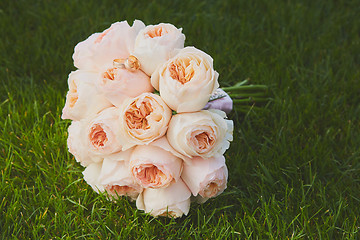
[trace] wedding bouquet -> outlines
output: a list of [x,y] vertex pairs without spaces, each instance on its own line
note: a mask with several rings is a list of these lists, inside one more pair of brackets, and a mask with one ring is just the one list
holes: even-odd
[[[213,69],[213,59],[206,53],[194,47],[184,47],[185,36],[181,30],[170,24],[146,25],[136,19],[131,27],[126,21],[115,23],[101,33],[96,33],[76,45],[73,56],[74,64],[77,70],[69,74],[68,81],[69,89],[62,115],[62,119],[71,119],[72,122],[68,129],[68,138],[67,142],[69,151],[84,168],[83,175],[86,182],[97,192],[107,193],[110,199],[126,196],[132,200],[136,200],[136,207],[154,216],[179,217],[189,212],[191,199],[201,203],[222,193],[227,185],[228,171],[225,163],[224,152],[228,149],[233,138],[233,120],[228,120],[226,114],[231,111],[233,102],[231,98],[243,97],[242,101],[250,101],[252,87],[242,88],[246,81],[228,89],[229,95],[219,88],[218,78],[219,74]],[[240,94],[239,89],[246,90]]]

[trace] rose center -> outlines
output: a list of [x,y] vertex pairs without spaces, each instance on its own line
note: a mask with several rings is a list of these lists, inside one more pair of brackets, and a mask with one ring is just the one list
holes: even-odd
[[190,81],[194,75],[194,70],[190,65],[190,60],[186,59],[187,60],[177,60],[171,63],[169,66],[170,77],[178,81],[183,84],[184,84]]
[[206,187],[203,192],[203,197],[208,197],[210,198],[216,195],[220,189],[220,188],[216,182],[210,182]]
[[139,107],[136,106],[136,102],[133,102],[128,109],[125,114],[126,122],[129,129],[142,129],[144,130],[149,128],[148,119],[147,121],[147,116],[149,116],[153,110],[150,102],[145,100],[141,103]]
[[108,69],[102,74],[103,82],[106,82],[106,80],[111,80],[112,82],[115,78],[115,68],[112,68]]
[[147,32],[146,34],[151,38],[159,37],[164,35],[168,32],[166,30],[161,27],[157,26],[159,27],[156,27]]
[[107,137],[106,133],[103,129],[99,124],[95,124],[95,125],[91,127],[90,132],[90,141],[92,145],[96,148],[100,148],[104,146],[108,140]]
[[135,189],[131,187],[124,185],[126,186],[115,185],[111,185],[106,187],[107,191],[113,194],[117,194],[120,195],[128,193],[134,191]]
[[135,173],[138,180],[139,179],[141,183],[150,187],[158,186],[163,184],[166,179],[167,178],[165,174],[155,166],[153,165],[149,165],[147,166],[142,166],[135,169]]
[[76,93],[73,93],[69,94],[69,105],[70,107],[74,107],[74,106],[78,99],[78,95],[76,91],[74,92]]

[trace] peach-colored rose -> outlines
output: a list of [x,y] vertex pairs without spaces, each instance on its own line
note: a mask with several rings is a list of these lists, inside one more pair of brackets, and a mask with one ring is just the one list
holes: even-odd
[[134,201],[142,190],[142,189],[134,180],[129,170],[128,164],[132,149],[130,149],[124,152],[120,152],[109,155],[102,161],[96,163],[92,163],[87,166],[83,172],[84,179],[97,193],[102,192],[107,192],[111,197],[116,198],[119,196],[128,196]]
[[69,152],[75,157],[75,160],[85,167],[92,163],[97,163],[102,161],[104,159],[100,156],[94,154],[90,152],[88,146],[87,148],[84,142],[84,125],[87,125],[86,124],[83,119],[82,121],[73,121],[69,127],[68,130],[68,136],[67,143]]
[[219,110],[212,109],[210,110],[203,110],[198,112],[177,114],[173,116],[169,124],[167,135],[168,140],[171,146],[180,153],[187,157],[200,156],[205,158],[222,156],[229,147],[230,143],[233,139],[232,132],[233,134],[233,121],[224,119],[227,115],[225,113]]
[[97,33],[93,34],[85,40],[77,44],[73,55],[74,65],[79,69],[84,70],[99,71],[105,68],[111,67],[114,59],[123,58],[127,58],[133,50],[135,39],[138,33],[145,26],[140,20],[135,20],[132,27],[125,21],[113,23],[110,28],[106,29],[101,33]]
[[182,161],[180,158],[173,154],[175,152],[168,143],[165,137],[164,137],[148,145],[142,145],[136,146],[130,159],[130,170],[135,179],[142,187],[147,188],[160,188],[167,187],[171,181],[178,181],[182,170]]
[[120,124],[121,138],[124,151],[125,150],[135,145],[140,145],[147,144],[165,135],[172,113],[171,111],[161,98],[160,96],[150,93],[144,93],[135,98],[125,100],[125,101],[120,108],[119,126]]
[[203,198],[201,202],[205,202],[209,198],[215,197],[222,193],[226,188],[228,175],[228,171],[225,163],[225,159],[223,156],[205,159],[204,158],[198,157],[193,158],[191,162],[184,163],[184,168],[181,177],[186,184],[189,188],[194,196],[200,195]]
[[93,162],[99,162],[107,155],[118,152],[122,149],[118,139],[120,134],[119,135],[118,114],[118,109],[113,106],[102,111],[93,118],[88,119],[84,119],[80,121],[73,121],[68,130],[69,134],[68,141],[69,152],[73,154],[76,160],[82,164],[80,165],[86,166]]
[[101,94],[99,94],[94,84],[98,77],[97,73],[87,71],[77,70],[78,71],[70,72],[68,80],[69,90],[66,97],[66,102],[64,107],[62,111],[62,119],[80,120],[86,118],[93,116],[102,110],[113,105]]
[[155,217],[160,216],[166,216],[175,218],[180,217],[184,214],[187,215],[189,211],[190,205],[190,200],[191,192],[180,178],[177,182],[173,181],[169,186],[165,188],[155,189],[147,188],[141,193],[137,199],[136,204],[137,208],[146,212]]
[[118,108],[114,107],[110,107],[102,111],[94,118],[88,122],[83,121],[85,125],[83,135],[85,138],[85,147],[89,149],[93,153],[97,155],[108,155],[112,153],[118,152],[123,148],[118,140],[120,132],[120,127],[117,123],[119,116],[119,112]]
[[142,190],[142,187],[136,182],[131,173],[128,165],[132,149],[130,149],[124,152],[115,153],[109,156],[105,157],[99,177],[99,181],[104,188],[106,192],[116,199],[119,196],[127,196],[134,200],[136,199],[139,194]]
[[182,29],[178,29],[171,24],[161,23],[157,25],[149,25],[140,31],[136,37],[134,51],[133,55],[137,57],[141,64],[141,69],[147,74],[148,74],[150,77],[157,67],[162,64],[166,61],[171,57],[171,52],[175,49],[180,49],[184,47],[185,35],[181,33]]
[[135,71],[130,71],[126,69],[116,68],[109,68],[101,74],[97,82],[98,88],[111,103],[116,106],[120,106],[125,99],[129,97],[135,97],[145,92],[153,92],[153,88],[150,82],[150,78],[143,72],[139,70]]
[[198,111],[205,107],[211,95],[219,86],[217,79],[219,74],[213,69],[213,59],[207,54],[193,47],[187,47],[178,51],[177,54],[166,62],[155,71],[151,77],[151,82],[155,89],[159,90],[161,96],[169,107],[179,113],[184,112],[193,112]]

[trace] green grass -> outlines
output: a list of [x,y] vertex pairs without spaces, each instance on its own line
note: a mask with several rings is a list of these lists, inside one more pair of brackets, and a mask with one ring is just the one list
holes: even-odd
[[[6,0],[0,2],[0,159],[0,234],[2,239],[127,239],[235,239],[360,239],[360,38],[359,1],[274,1],[237,1],[45,1]],[[222,195],[201,205],[193,204],[188,216],[179,219],[153,218],[136,209],[135,204],[123,199],[109,203],[105,196],[96,194],[82,179],[82,169],[67,151],[66,143],[68,122],[60,119],[67,89],[67,74],[74,69],[71,56],[74,46],[94,32],[102,31],[115,21],[141,19],[147,24],[170,22],[182,28],[187,38],[186,45],[193,45],[205,51],[213,57],[221,86],[228,86],[250,77],[253,84],[264,84],[270,87],[274,101],[262,109],[242,114],[233,113],[230,117],[235,121],[234,141],[226,154],[229,176],[228,188]]]

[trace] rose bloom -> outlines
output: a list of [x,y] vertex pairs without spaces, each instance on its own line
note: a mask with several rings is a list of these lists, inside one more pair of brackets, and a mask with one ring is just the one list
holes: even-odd
[[68,137],[67,142],[68,150],[75,158],[75,160],[85,167],[92,163],[97,163],[103,160],[102,156],[96,155],[95,155],[89,151],[89,148],[85,147],[84,139],[83,134],[84,136],[84,127],[82,126],[86,125],[86,122],[85,124],[83,119],[82,121],[73,121],[69,127],[68,128]]
[[135,145],[140,145],[147,144],[165,135],[172,113],[170,109],[158,95],[150,93],[144,93],[135,98],[126,100],[120,108],[119,126],[120,124],[121,138],[124,151],[125,150]]
[[222,193],[226,188],[228,175],[228,171],[225,162],[225,158],[222,156],[205,159],[200,157],[193,158],[191,162],[185,163],[181,177],[186,184],[189,188],[194,196],[200,195],[202,199],[201,198],[200,202],[205,202],[209,198],[215,197]]
[[145,92],[153,92],[153,88],[150,82],[150,78],[146,74],[140,70],[130,71],[126,69],[118,68],[110,68],[100,74],[97,83],[97,87],[112,104],[116,106],[120,106],[125,99],[129,97],[133,98]]
[[86,118],[90,117],[96,114],[102,110],[113,105],[104,97],[104,96],[98,93],[94,85],[94,84],[98,77],[97,73],[87,71],[77,70],[78,71],[70,72],[68,80],[69,90],[66,97],[66,102],[64,107],[62,111],[62,119],[80,120]]
[[106,157],[103,162],[101,171],[99,177],[99,181],[109,195],[115,198],[118,198],[118,196],[127,196],[134,201],[141,191],[142,193],[142,187],[136,182],[131,173],[128,166],[131,153],[132,153],[132,148],[124,152],[115,153]]
[[136,205],[138,209],[143,210],[151,215],[155,217],[160,216],[164,216],[171,217],[175,218],[180,217],[184,214],[187,215],[189,211],[190,207],[190,200],[191,192],[181,179],[178,181],[173,181],[169,186],[165,188],[155,189],[148,188],[143,191],[139,196],[136,201]]
[[134,51],[133,55],[137,57],[141,64],[141,69],[147,74],[148,74],[150,77],[157,67],[162,64],[170,58],[171,52],[175,49],[180,49],[184,47],[185,35],[181,33],[182,29],[177,29],[177,28],[171,24],[161,23],[157,25],[149,25],[140,31],[136,37]]
[[233,139],[232,132],[233,134],[233,121],[224,119],[226,115],[223,111],[211,109],[213,110],[203,110],[198,112],[177,114],[173,116],[170,122],[167,134],[167,138],[171,146],[180,153],[187,157],[191,158],[194,156],[200,156],[206,158],[217,156],[222,156],[229,147],[230,143]]
[[85,138],[85,147],[95,154],[100,155],[106,155],[121,151],[122,147],[118,139],[120,130],[120,128],[117,122],[119,116],[118,113],[118,108],[114,107],[110,107],[102,111],[94,118],[88,123],[84,122],[85,123],[83,135]]
[[87,70],[98,71],[102,69],[111,67],[114,59],[123,58],[127,58],[133,50],[135,39],[140,30],[145,27],[144,23],[138,20],[135,20],[132,27],[125,21],[113,23],[109,28],[100,33],[95,33],[93,34],[85,40],[76,45],[73,57],[75,67],[82,70]]
[[97,193],[102,192],[107,192],[111,198],[117,198],[120,196],[128,196],[134,201],[142,190],[142,189],[134,180],[129,172],[128,163],[132,150],[132,149],[123,152],[115,153],[108,156],[102,161],[97,163],[92,163],[87,166],[83,172],[84,179]]
[[130,159],[130,163],[129,164],[131,173],[140,185],[145,188],[160,188],[167,187],[173,180],[178,181],[180,177],[182,169],[182,161],[177,155],[176,151],[172,149],[165,137],[164,137],[148,145],[142,145],[136,146]]
[[122,148],[118,140],[119,132],[119,125],[117,124],[118,114],[118,109],[113,106],[102,111],[93,118],[89,119],[84,119],[80,121],[73,121],[68,130],[69,135],[68,138],[68,142],[69,152],[73,154],[78,162],[85,166],[92,162],[98,162],[104,158],[104,156],[120,151]]
[[184,112],[193,112],[201,110],[209,100],[210,96],[219,86],[217,79],[219,74],[213,69],[213,59],[206,53],[193,47],[186,47],[186,48],[179,50],[177,54],[166,62],[155,71],[151,77],[151,82],[155,89],[159,90],[161,96],[169,107],[179,113]]

